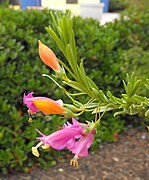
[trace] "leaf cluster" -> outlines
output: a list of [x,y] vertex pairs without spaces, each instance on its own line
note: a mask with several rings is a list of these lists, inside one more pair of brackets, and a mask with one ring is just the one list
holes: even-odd
[[[56,13],[55,18],[52,12],[51,15],[53,20],[54,28],[50,26],[46,29],[51,36],[54,40],[69,63],[70,67],[61,61],[60,62],[72,76],[72,78],[75,80],[73,81],[67,78],[66,80],[61,77],[57,77],[60,79],[66,84],[71,87],[77,90],[86,95],[90,98],[88,102],[84,103],[85,104],[77,103],[79,104],[76,108],[82,112],[87,111],[92,111],[92,113],[98,113],[116,109],[122,109],[122,111],[115,112],[114,116],[121,114],[126,114],[133,115],[138,113],[141,111],[145,110],[145,116],[148,116],[148,104],[149,100],[147,97],[139,96],[137,95],[141,80],[137,80],[137,76],[136,78],[133,72],[131,76],[127,75],[127,84],[123,81],[125,92],[125,94],[121,94],[122,98],[118,98],[112,95],[110,91],[107,92],[107,97],[104,93],[100,88],[98,84],[97,86],[86,74],[83,64],[83,60],[80,61],[80,66],[78,63],[76,52],[75,40],[73,30],[72,23],[72,19],[70,16],[70,12],[66,13],[68,14],[62,16],[58,13]],[[74,105],[77,104],[75,100],[71,98]],[[74,97],[78,94],[73,94]],[[58,36],[56,33],[57,30]],[[56,30],[53,29],[56,28]],[[73,74],[71,72],[72,70]]]

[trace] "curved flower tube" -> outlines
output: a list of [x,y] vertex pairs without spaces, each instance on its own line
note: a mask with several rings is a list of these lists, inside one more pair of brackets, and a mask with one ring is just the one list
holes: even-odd
[[[47,136],[43,134],[38,130],[37,129],[38,133],[42,135],[42,137],[41,137],[36,138],[40,140],[40,142],[34,147],[32,147],[32,152],[35,156],[39,157],[38,147],[42,146],[42,148],[46,148],[51,147],[58,150],[62,150],[62,149],[66,148],[69,150],[74,154],[75,154],[74,158],[70,160],[70,165],[75,166],[73,167],[78,167],[78,161],[79,157],[83,157],[88,156],[88,150],[90,147],[92,143],[93,139],[93,134],[95,133],[95,129],[93,129],[86,124],[82,124],[77,121],[78,120],[72,119],[72,122],[74,122],[71,124],[68,122],[63,125],[63,129],[57,131]],[[87,128],[92,129],[88,134],[84,134],[87,129]]]
[[42,61],[51,68],[55,71],[60,71],[60,66],[56,56],[52,50],[48,47],[45,45],[39,40],[38,42],[39,44],[39,55]]
[[40,111],[44,113],[45,114],[58,114],[65,115],[65,111],[66,111],[64,107],[63,108],[63,104],[62,100],[59,100],[55,101],[51,99],[44,97],[33,97],[34,92],[32,92],[27,95],[24,94],[23,100],[24,104],[26,104],[29,109],[31,113],[35,113]]
[[92,143],[93,138],[93,134],[91,133],[90,132],[87,136],[83,137],[80,138],[78,142],[77,141],[74,147],[74,148],[71,149],[72,153],[79,157],[84,157],[88,156],[88,150],[90,147]]
[[81,127],[70,127],[72,128],[62,129],[60,130],[55,132],[50,135],[46,136],[42,134],[38,129],[38,132],[43,136],[36,139],[38,139],[45,144],[47,144],[53,148],[59,150],[64,149],[66,147],[67,143],[69,140],[77,135],[82,133],[83,132],[83,128]]
[[42,137],[40,137],[36,138],[40,140],[40,142],[34,147],[32,147],[32,152],[35,156],[39,157],[39,153],[37,149],[39,147],[42,145],[49,147],[51,147],[55,149],[59,150],[63,149],[67,147],[67,142],[72,139],[79,135],[83,134],[84,129],[74,118],[73,120],[73,124],[67,123],[63,129],[57,131],[47,136],[43,134],[38,130],[37,129],[38,133],[42,135]]
[[77,143],[73,146],[74,147],[68,150],[72,151],[73,154],[75,154],[74,158],[70,160],[70,165],[75,166],[73,167],[78,167],[78,161],[79,157],[84,157],[88,156],[88,150],[90,147],[92,143],[93,139],[93,133],[96,131],[93,131],[91,132],[87,135],[83,137],[80,138],[78,142],[75,142]]

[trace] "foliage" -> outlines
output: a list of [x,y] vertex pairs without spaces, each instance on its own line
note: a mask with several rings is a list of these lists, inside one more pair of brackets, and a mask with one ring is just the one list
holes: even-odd
[[[93,113],[98,112],[105,112],[112,109],[123,109],[123,110],[115,113],[114,116],[121,114],[128,114],[132,115],[144,110],[148,107],[148,101],[147,97],[142,97],[137,95],[141,80],[137,80],[133,72],[130,77],[127,73],[127,82],[123,81],[124,88],[126,93],[121,94],[122,98],[118,98],[112,95],[112,94],[109,90],[106,95],[98,86],[86,75],[83,64],[83,59],[81,59],[80,64],[78,61],[75,41],[74,37],[74,33],[72,25],[72,20],[69,13],[63,16],[57,12],[55,18],[52,12],[51,14],[54,24],[56,28],[55,32],[53,26],[46,27],[47,32],[49,33],[56,43],[60,50],[66,58],[68,62],[67,64],[61,61],[60,63],[68,72],[71,76],[71,79],[68,78],[64,70],[56,73],[56,77],[64,82],[64,83],[89,97],[89,101],[82,104],[80,101],[76,103],[76,101],[71,97],[73,105],[80,111],[84,111],[89,110]],[[78,95],[73,94],[74,97]],[[68,93],[70,98],[71,95]]]
[[147,12],[149,11],[149,1],[147,0],[140,0],[142,1],[138,0],[130,0],[132,1],[128,0],[125,0],[125,1],[127,5],[127,9],[131,10],[131,13],[133,10],[133,13],[135,8],[136,10],[134,11],[138,10],[136,11]]
[[[35,120],[35,121],[28,126],[27,119],[28,119],[25,107],[23,107],[22,100],[23,93],[27,91],[32,91],[37,92],[44,95],[47,93],[47,87],[50,86],[50,89],[47,95],[50,97],[57,93],[58,94],[55,84],[51,86],[49,81],[45,81],[45,79],[40,76],[43,73],[48,73],[49,71],[41,62],[38,57],[37,44],[38,39],[42,39],[44,41],[48,39],[48,35],[40,37],[45,33],[44,27],[47,22],[49,24],[50,19],[48,16],[48,10],[42,13],[37,11],[31,12],[16,11],[4,10],[0,10],[0,16],[2,19],[0,23],[1,28],[0,43],[1,41],[0,47],[1,51],[0,55],[1,73],[1,99],[0,97],[1,111],[1,139],[0,165],[3,172],[4,172],[10,169],[23,170],[27,170],[35,165],[41,164],[45,166],[45,163],[41,159],[35,160],[31,154],[30,149],[34,143],[30,141],[35,139],[37,135],[36,128],[39,128],[39,123],[41,123],[40,128],[44,129],[47,133],[51,132],[59,126],[63,124],[63,122],[60,117],[54,118],[55,119],[54,123],[50,121],[50,117],[46,117],[46,119],[40,115]],[[52,156],[47,156],[44,160],[49,162],[46,166],[54,163]],[[44,120],[38,120],[42,118],[46,120],[46,124],[42,124]],[[32,133],[31,129],[35,129]],[[48,130],[45,128],[49,126]],[[50,126],[48,125],[50,122]]]
[[[149,65],[148,60],[149,38],[149,25],[148,21],[149,15],[147,14],[140,14],[134,13],[132,17],[127,14],[129,21],[123,16],[120,21],[115,21],[115,23],[109,23],[105,26],[98,26],[98,22],[91,19],[85,21],[80,18],[74,21],[74,27],[76,38],[76,43],[79,48],[77,49],[79,56],[79,58],[83,58],[84,60],[85,69],[90,76],[91,79],[96,82],[97,86],[104,91],[110,90],[111,91],[114,87],[114,93],[115,95],[119,92],[123,91],[121,79],[124,79],[127,72],[131,73],[134,71],[139,78],[144,79],[149,76],[148,68],[144,68]],[[80,27],[82,23],[84,28],[83,33]],[[77,38],[78,34],[81,38],[81,41]],[[86,54],[80,54],[83,50]],[[89,24],[96,24],[95,26]],[[134,55],[134,50],[135,52],[136,55]],[[96,77],[103,77],[99,78]]]
[[127,3],[123,0],[109,0],[109,12],[121,11],[127,8]]
[[[1,108],[0,125],[1,123],[0,135],[1,139],[0,162],[1,171],[5,172],[11,169],[27,171],[37,166],[41,165],[45,167],[53,164],[59,155],[54,151],[45,154],[43,158],[35,159],[31,154],[30,149],[33,145],[37,134],[34,129],[39,128],[44,131],[45,134],[49,134],[63,124],[64,120],[56,116],[52,117],[53,121],[51,121],[51,116],[44,117],[42,114],[38,114],[33,122],[28,124],[27,119],[28,119],[25,107],[22,104],[22,96],[25,91],[33,91],[37,94],[57,99],[62,96],[61,91],[57,88],[55,84],[45,78],[40,76],[43,73],[49,74],[50,70],[39,60],[37,49],[37,42],[39,39],[46,43],[52,49],[53,49],[58,58],[65,62],[64,56],[60,52],[56,45],[46,32],[44,27],[52,23],[51,19],[50,12],[46,10],[42,11],[18,11],[4,10],[0,9],[0,45],[1,85],[0,83],[1,93],[0,102]],[[149,35],[149,23],[148,21],[149,17],[146,13],[145,15],[141,15],[136,18],[131,18],[127,20],[123,19],[114,23],[115,24],[110,23],[105,26],[99,26],[98,21],[90,19],[83,19],[79,17],[74,17],[74,28],[78,54],[78,61],[83,58],[86,71],[90,78],[94,80],[102,90],[106,92],[109,90],[116,96],[118,92],[123,93],[123,85],[120,79],[124,79],[126,73],[137,69],[138,76],[142,77],[142,68],[144,80],[148,75],[148,65]],[[113,121],[113,117],[110,115],[104,119],[104,122],[109,121],[112,128],[101,127],[100,131],[102,135],[99,135],[101,139],[110,141],[113,140],[113,135],[124,129],[124,121],[120,117]],[[85,119],[92,119],[93,115],[86,114]],[[82,97],[81,101],[86,102],[86,97]],[[98,136],[95,147],[98,145],[99,138]],[[66,94],[63,99],[67,100]],[[141,58],[141,66],[139,59]],[[143,94],[147,94],[146,90]],[[134,56],[134,51],[137,54]]]
[[3,8],[8,7],[9,3],[9,0],[0,0],[0,7]]

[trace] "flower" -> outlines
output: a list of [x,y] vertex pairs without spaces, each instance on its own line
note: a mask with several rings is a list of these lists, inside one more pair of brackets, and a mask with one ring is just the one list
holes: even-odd
[[35,113],[40,111],[34,104],[31,100],[33,98],[33,94],[35,93],[32,92],[27,95],[24,93],[23,99],[23,103],[27,105],[27,107],[31,110],[29,111],[35,112]]
[[90,147],[92,143],[93,139],[93,135],[95,132],[94,130],[88,134],[87,135],[83,137],[83,136],[80,138],[78,142],[75,142],[77,143],[73,146],[74,147],[70,149],[70,148],[68,149],[72,151],[73,154],[75,154],[74,158],[70,160],[70,165],[75,166],[73,167],[78,167],[78,161],[79,157],[84,157],[88,156],[88,150]]
[[29,109],[29,113],[31,114],[41,111],[45,114],[60,114],[64,115],[65,113],[65,107],[64,109],[62,100],[59,100],[55,101],[51,99],[44,97],[33,97],[34,92],[32,92],[27,95],[24,94],[23,100],[24,104],[26,104]]
[[41,59],[43,62],[54,70],[56,71],[60,71],[60,66],[56,56],[52,50],[48,47],[45,45],[39,40],[38,43],[39,41],[39,55]]
[[84,157],[88,156],[88,150],[92,143],[93,138],[93,134],[91,133],[90,133],[84,137],[81,137],[78,142],[77,141],[74,147],[74,148],[71,149],[72,153],[80,157]]
[[79,135],[83,134],[84,129],[80,124],[79,122],[74,119],[72,119],[73,124],[67,123],[68,124],[64,124],[63,129],[57,131],[47,136],[43,134],[38,130],[37,129],[38,133],[42,135],[42,137],[40,137],[36,138],[40,140],[40,142],[34,147],[32,147],[32,152],[35,156],[39,157],[39,152],[37,150],[38,147],[44,144],[44,147],[48,145],[48,147],[51,147],[55,149],[59,150],[63,149],[67,147],[67,142],[72,139]]
[[[62,149],[66,148],[72,152],[74,154],[75,154],[74,158],[70,160],[70,165],[77,167],[78,167],[78,161],[79,157],[84,157],[88,156],[88,150],[90,147],[92,143],[93,139],[93,135],[95,132],[94,123],[93,126],[89,126],[89,124],[83,124],[74,119],[72,119],[72,124],[71,124],[68,122],[63,125],[63,129],[57,131],[47,136],[43,134],[38,130],[37,129],[38,133],[42,135],[42,137],[40,137],[36,138],[40,140],[40,142],[34,147],[32,147],[32,152],[35,156],[39,157],[38,147],[42,146],[42,148],[46,148],[51,147],[58,150],[62,150]],[[88,132],[88,131],[90,128],[90,131]],[[87,132],[89,133],[85,133],[87,134],[84,133]]]

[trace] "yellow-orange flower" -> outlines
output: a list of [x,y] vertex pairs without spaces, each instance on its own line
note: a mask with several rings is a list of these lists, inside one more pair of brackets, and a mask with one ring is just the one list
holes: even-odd
[[43,62],[54,70],[56,71],[60,71],[60,66],[56,56],[52,50],[48,47],[45,45],[39,40],[38,43],[39,41],[39,55],[41,59]]
[[30,115],[31,113],[35,113],[40,111],[44,113],[45,114],[57,114],[66,115],[64,114],[68,111],[63,107],[63,103],[62,100],[59,100],[55,101],[49,98],[45,97],[33,97],[33,92],[32,92],[27,95],[24,94],[23,100],[24,104],[26,104],[29,109],[30,113],[29,111]]
[[49,99],[36,99],[32,100],[32,101],[36,107],[37,108],[41,111],[46,114],[60,114],[64,115],[65,111],[65,110],[61,102],[59,101],[61,100],[56,101]]

